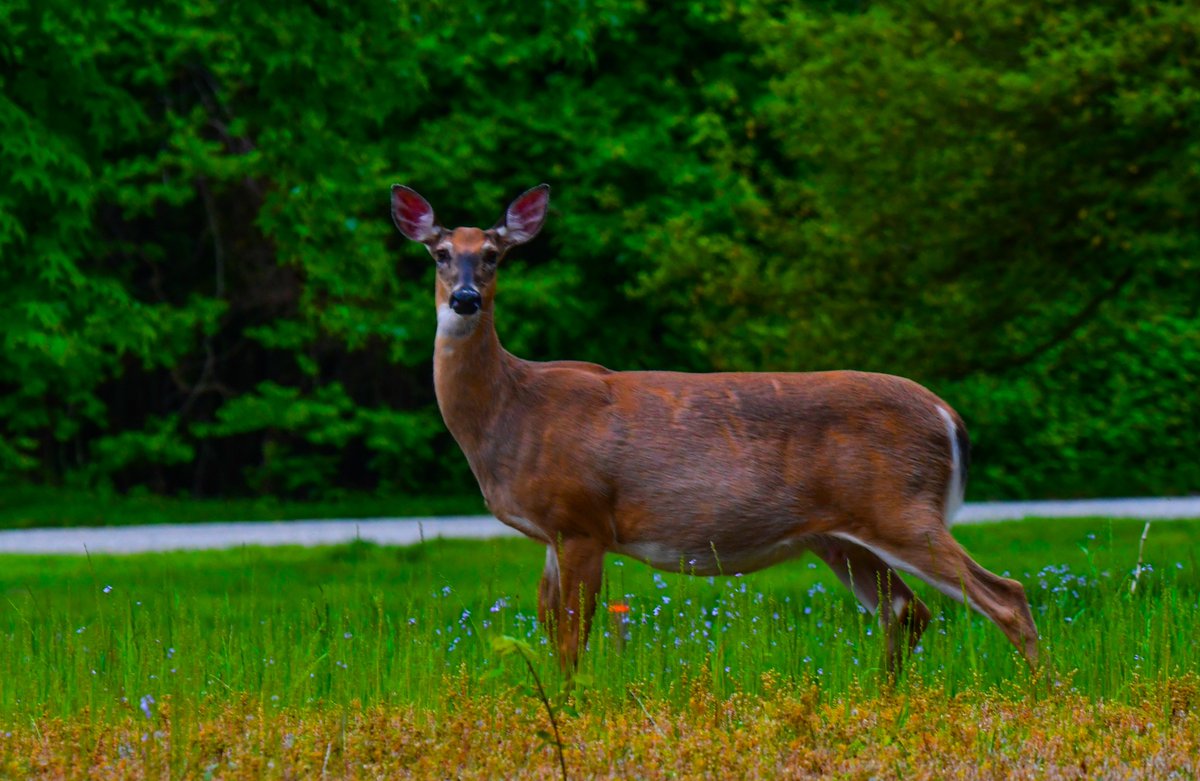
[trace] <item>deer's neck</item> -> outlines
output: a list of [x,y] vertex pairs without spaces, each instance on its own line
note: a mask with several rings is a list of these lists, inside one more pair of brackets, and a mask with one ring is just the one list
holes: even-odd
[[514,383],[520,361],[503,349],[496,333],[490,308],[479,313],[473,322],[456,317],[444,304],[438,309],[439,321],[434,353],[434,375],[436,398],[445,423],[474,466],[474,455],[480,452],[496,422],[503,414]]

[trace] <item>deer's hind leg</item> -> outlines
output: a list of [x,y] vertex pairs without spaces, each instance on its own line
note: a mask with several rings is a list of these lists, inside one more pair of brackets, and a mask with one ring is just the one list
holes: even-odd
[[841,534],[835,535],[869,549],[893,567],[917,576],[946,595],[966,604],[993,622],[1024,657],[1031,669],[1036,668],[1038,660],[1038,634],[1023,586],[1017,581],[995,575],[975,562],[944,526],[940,517],[932,514],[916,525],[904,524],[896,526],[905,532],[860,539]]
[[912,652],[932,617],[927,607],[882,559],[863,546],[841,539],[827,538],[813,548],[865,608],[877,616],[886,638],[886,662],[888,670],[893,674],[897,672],[903,655]]

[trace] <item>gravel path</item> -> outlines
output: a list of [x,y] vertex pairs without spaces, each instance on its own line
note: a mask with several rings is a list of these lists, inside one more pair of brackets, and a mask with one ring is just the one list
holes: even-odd
[[[520,535],[490,516],[461,516],[457,517],[311,520],[279,522],[236,522],[0,531],[0,553],[53,554],[95,552],[130,553],[152,551],[288,545],[314,546],[343,543],[359,538],[383,545],[406,545],[432,538],[487,538]],[[954,524],[997,522],[1027,518],[1116,517],[1164,520],[1200,517],[1200,497],[1055,501],[966,503]]]

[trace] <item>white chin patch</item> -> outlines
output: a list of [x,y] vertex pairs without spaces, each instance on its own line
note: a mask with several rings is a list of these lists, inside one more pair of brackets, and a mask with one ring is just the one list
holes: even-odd
[[472,332],[479,321],[479,311],[471,315],[465,316],[457,314],[448,304],[442,304],[438,306],[437,315],[438,324],[437,329],[437,337],[441,338],[448,337],[462,337]]

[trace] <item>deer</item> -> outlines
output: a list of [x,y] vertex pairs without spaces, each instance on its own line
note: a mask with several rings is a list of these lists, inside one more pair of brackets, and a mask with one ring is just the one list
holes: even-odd
[[705,575],[752,572],[813,551],[881,624],[888,670],[914,650],[932,614],[898,574],[907,573],[990,619],[1035,670],[1039,639],[1023,586],[979,566],[948,530],[963,499],[969,464],[969,438],[961,416],[933,392],[905,377],[855,371],[686,373],[667,371],[614,371],[593,363],[569,360],[534,362],[515,357],[502,347],[494,324],[497,269],[508,251],[537,237],[547,216],[550,188],[542,183],[515,198],[492,228],[440,226],[429,203],[413,189],[397,183],[390,192],[393,223],[407,239],[424,245],[436,264],[433,376],[436,401],[446,426],[465,456],[491,514],[547,548],[538,594],[538,621],[549,630],[563,669],[574,670],[590,630],[607,552],[632,557],[660,570]]

